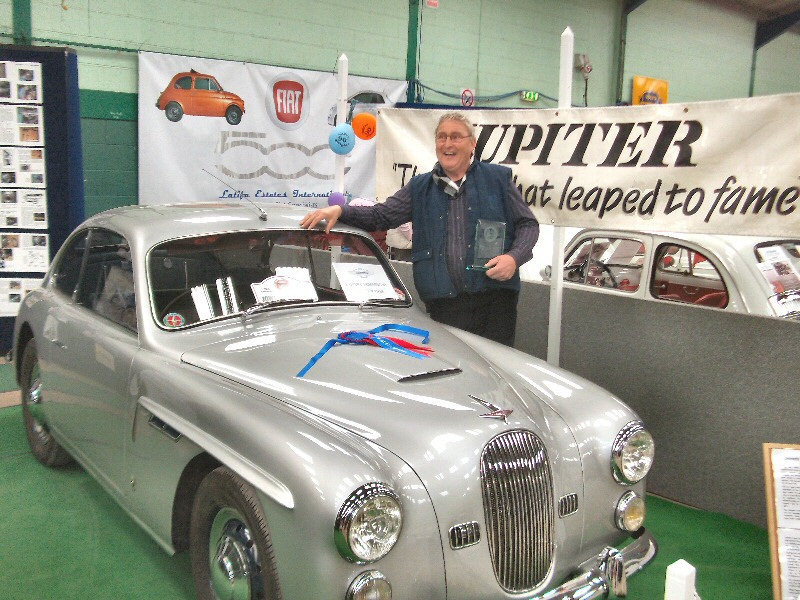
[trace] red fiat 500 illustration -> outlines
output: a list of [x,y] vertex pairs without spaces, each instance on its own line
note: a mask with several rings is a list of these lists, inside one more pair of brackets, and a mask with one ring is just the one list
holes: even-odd
[[164,110],[167,118],[171,121],[176,122],[180,120],[184,114],[199,116],[224,117],[230,125],[238,125],[245,111],[244,102],[238,95],[224,90],[214,76],[192,71],[179,73],[174,76],[167,87],[160,95],[156,104],[157,109]]

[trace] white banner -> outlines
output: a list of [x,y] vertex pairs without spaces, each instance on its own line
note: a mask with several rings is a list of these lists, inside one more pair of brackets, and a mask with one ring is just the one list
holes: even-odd
[[[541,224],[651,231],[694,232],[800,237],[800,156],[795,145],[800,137],[800,93],[744,99],[686,104],[542,110],[474,110],[466,113],[475,125],[477,141],[476,159],[509,166],[523,195]],[[442,110],[389,109],[378,111],[378,198],[384,199],[405,184],[413,174],[429,171],[435,162],[434,130]]]
[[[278,202],[309,206],[327,205],[327,195],[336,190],[335,171],[336,156],[327,143],[335,122],[338,87],[337,74],[143,52],[139,54],[139,202],[143,205],[245,198],[257,202]],[[378,106],[390,106],[405,98],[406,82],[355,76],[348,77],[348,100],[355,97],[353,112],[377,112]],[[355,147],[346,157],[344,182],[345,192],[353,197],[375,198],[375,140],[356,139]],[[173,106],[156,106],[163,91]],[[188,84],[198,73],[206,75],[202,84]],[[237,107],[244,103],[243,114]]]

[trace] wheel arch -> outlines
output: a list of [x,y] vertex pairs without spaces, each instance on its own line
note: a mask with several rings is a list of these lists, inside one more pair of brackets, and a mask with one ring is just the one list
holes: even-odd
[[[194,403],[201,396],[189,394],[182,402],[169,403],[169,408],[142,398],[140,403],[189,440],[198,450],[181,469],[172,501],[170,530],[173,551],[190,550],[191,515],[202,480],[219,466],[226,467],[254,490],[267,526],[284,597],[311,597],[328,600],[341,597],[345,589],[331,588],[331,577],[350,582],[364,566],[346,561],[335,548],[333,528],[337,511],[353,490],[367,481],[382,481],[396,489],[415,516],[404,525],[407,532],[404,542],[381,562],[398,580],[404,566],[424,547],[429,554],[443,560],[439,528],[430,499],[417,474],[392,453],[318,417],[277,406],[272,411],[268,404],[247,395],[240,396],[224,415],[216,410],[204,410],[221,404],[206,405]],[[241,424],[234,439],[224,444],[218,425],[233,422]],[[432,561],[427,568],[434,579],[443,573],[443,562]],[[190,409],[193,415],[204,414],[202,430],[184,411]],[[288,450],[276,455],[268,449],[282,448]]]
[[29,342],[34,338],[33,330],[27,322],[24,322],[20,327],[16,337],[16,341],[13,346],[14,371],[17,384],[20,384],[22,362],[21,358],[25,348]]
[[207,453],[203,452],[192,459],[185,467],[180,477],[173,502],[172,519],[172,543],[176,552],[182,552],[189,549],[189,534],[193,502],[200,483],[209,473],[222,464]]

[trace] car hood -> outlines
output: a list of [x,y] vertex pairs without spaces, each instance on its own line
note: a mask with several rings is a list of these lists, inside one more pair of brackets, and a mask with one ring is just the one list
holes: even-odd
[[[561,415],[534,393],[537,384],[528,373],[526,382],[512,373],[504,372],[447,329],[427,320],[422,325],[405,323],[417,327],[431,326],[427,344],[434,352],[421,358],[370,345],[335,344],[319,357],[320,350],[344,331],[368,331],[381,322],[312,319],[306,320],[296,317],[278,326],[198,347],[183,354],[183,362],[231,379],[276,398],[300,410],[309,412],[388,449],[416,468],[442,459],[445,463],[459,457],[471,456],[491,438],[507,429],[528,429],[537,434],[549,448],[575,447],[575,443]],[[411,334],[387,331],[379,335],[394,337],[421,344],[422,338]],[[296,375],[316,357],[316,361],[301,378]]]

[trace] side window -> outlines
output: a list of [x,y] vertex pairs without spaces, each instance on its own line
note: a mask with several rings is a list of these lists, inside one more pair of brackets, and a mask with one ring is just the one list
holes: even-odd
[[106,230],[96,229],[91,231],[86,260],[77,295],[78,302],[102,316],[131,330],[137,329],[133,273],[129,246],[126,240],[118,234]]
[[72,239],[64,248],[63,252],[60,254],[59,261],[53,273],[52,281],[55,289],[71,299],[77,288],[80,274],[83,263],[86,246],[88,231],[84,231]]
[[195,89],[200,90],[210,90],[211,88],[210,84],[210,80],[206,77],[197,77],[195,81]]
[[356,100],[358,103],[362,103],[379,104],[386,102],[380,93],[374,92],[362,92],[352,97],[352,100]]
[[653,277],[650,291],[652,296],[658,299],[721,308],[727,307],[729,297],[727,288],[716,266],[703,254],[693,249],[677,244],[663,244],[658,247],[654,256]]
[[640,240],[625,238],[597,237],[583,240],[566,259],[564,270],[564,280],[587,285],[617,289],[627,292],[634,292],[639,288],[643,266],[645,246]]
[[176,89],[180,89],[187,90],[191,89],[192,84],[192,80],[190,76],[180,77],[175,83],[174,86]]

